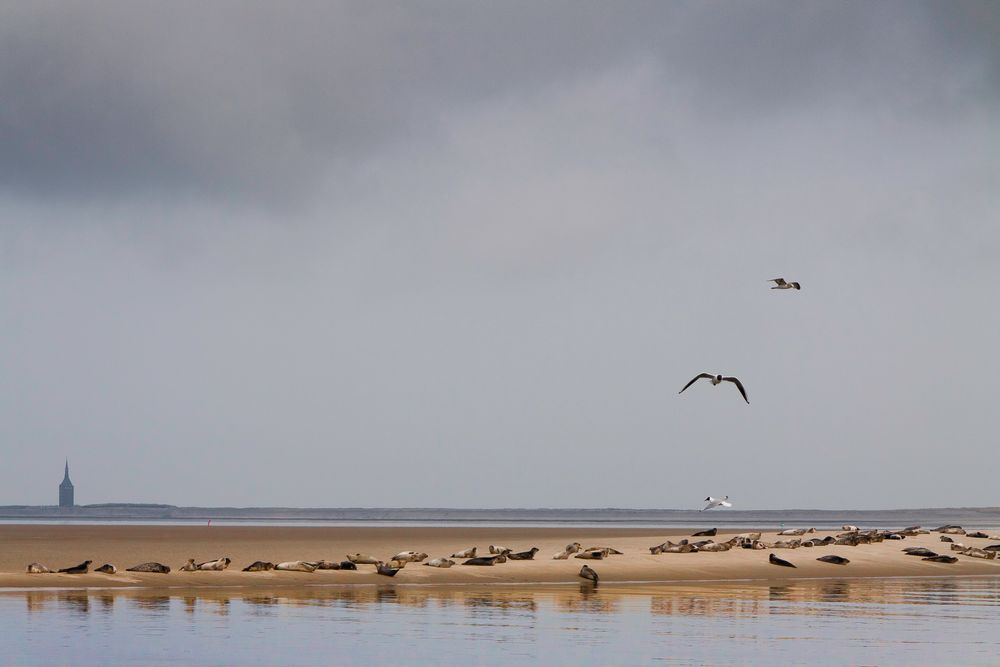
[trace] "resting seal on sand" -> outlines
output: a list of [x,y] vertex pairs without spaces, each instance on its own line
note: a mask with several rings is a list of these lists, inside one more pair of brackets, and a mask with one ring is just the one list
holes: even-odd
[[256,561],[246,567],[241,571],[248,572],[253,572],[268,571],[274,569],[274,564],[270,562],[260,561]]
[[574,556],[575,558],[582,559],[602,560],[606,557],[607,553],[603,550],[582,551]]
[[834,555],[826,555],[815,559],[818,561],[834,564],[841,565],[845,565],[849,563],[849,559],[840,556]]
[[489,545],[489,553],[496,555],[505,555],[513,551],[511,548],[503,546],[495,545]]
[[59,573],[78,574],[83,574],[89,572],[89,567],[92,562],[91,560],[87,560],[82,563],[78,565],[57,570]]
[[170,572],[170,567],[166,565],[156,562],[147,562],[126,569],[125,571],[155,573],[166,574]]
[[562,560],[567,559],[571,555],[578,552],[581,548],[580,543],[573,543],[566,546],[562,552],[556,553],[553,557],[553,559]]
[[376,565],[381,561],[367,554],[354,553],[356,554],[348,554],[346,559],[356,564],[369,564]]
[[391,577],[395,576],[398,572],[400,568],[388,566],[381,562],[376,563],[376,570],[377,574]]
[[94,570],[97,572],[108,574],[114,574],[117,572],[117,568],[112,564],[106,563]]
[[197,564],[197,570],[210,571],[221,571],[227,569],[231,562],[231,558],[225,557]]
[[476,557],[477,551],[477,547],[474,546],[461,551],[451,554],[450,558],[458,558],[462,559],[467,558],[472,558]]
[[924,547],[908,547],[901,550],[906,554],[911,556],[928,557],[934,557],[938,555],[931,550]]
[[455,561],[445,558],[435,558],[430,560],[423,563],[424,566],[428,566],[440,568],[448,568],[452,567],[455,563]]
[[412,551],[404,551],[393,556],[390,560],[405,562],[421,562],[428,557],[427,553]]
[[[501,554],[497,554],[492,556],[483,556],[469,559],[463,562],[462,565],[479,566],[492,566],[499,562],[505,562],[506,558]],[[499,560],[504,557],[504,560]]]
[[308,561],[309,564],[315,565],[317,570],[340,570],[342,565],[338,562],[329,561],[325,560],[320,560],[318,561]]
[[579,576],[583,578],[591,581],[598,584],[599,577],[595,570],[586,565],[584,565],[579,572]]
[[859,527],[854,525],[846,524],[841,526],[841,531],[855,532],[859,532]]
[[717,535],[718,529],[713,527],[712,529],[708,529],[693,533],[691,537],[698,537],[707,536],[709,537]]
[[944,555],[936,555],[934,556],[921,558],[926,561],[941,563],[954,563],[958,561],[958,558],[956,557]]
[[51,573],[55,572],[41,563],[33,562],[26,567],[26,572],[30,574],[39,573]]
[[284,562],[281,562],[275,565],[274,570],[306,572],[314,572],[316,569],[315,565],[302,561],[288,561]]
[[357,570],[357,565],[353,562],[349,560],[340,562],[340,570]]
[[939,538],[941,542],[950,543],[954,542],[955,541],[951,538],[945,535],[940,535]]
[[794,568],[798,566],[796,566],[788,561],[785,560],[778,557],[774,554],[769,554],[769,562],[772,564],[786,567],[790,567]]
[[996,559],[997,555],[997,551],[987,551],[983,549],[972,547],[959,551],[963,555],[976,558],[987,559]]
[[539,551],[539,547],[532,547],[531,549],[526,551],[515,553],[511,553],[507,554],[507,558],[511,560],[533,560],[535,554]]

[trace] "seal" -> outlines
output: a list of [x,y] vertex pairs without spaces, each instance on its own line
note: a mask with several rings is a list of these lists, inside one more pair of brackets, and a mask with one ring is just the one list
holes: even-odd
[[37,562],[33,562],[26,567],[26,572],[30,574],[43,573],[53,573],[54,571],[46,566],[42,564]]
[[859,532],[859,527],[855,525],[847,524],[841,526],[841,531],[854,532]]
[[316,566],[316,569],[321,570],[337,570],[341,569],[341,564],[338,562],[329,561],[325,560],[321,560],[317,561],[310,561],[309,563]]
[[540,549],[537,547],[532,547],[531,549],[526,551],[515,553],[511,553],[507,554],[507,558],[511,560],[533,560],[535,555]]
[[908,547],[901,550],[906,554],[911,556],[928,557],[936,557],[938,554],[929,549],[922,547]]
[[101,566],[97,568],[95,568],[95,572],[98,572],[108,574],[113,574],[117,573],[117,568],[112,564],[106,563]]
[[397,569],[401,569],[405,567],[409,561],[391,559],[388,564],[388,566]]
[[356,564],[370,564],[374,565],[380,562],[378,559],[366,554],[354,553],[356,554],[348,554],[346,559]]
[[774,554],[769,554],[769,562],[775,565],[794,568],[798,567],[788,561],[785,560],[778,557]]
[[489,553],[496,555],[504,554],[504,555],[513,551],[511,548],[503,546],[493,545],[489,545]]
[[405,551],[397,554],[390,559],[391,560],[403,562],[421,562],[428,557],[427,553],[412,551]]
[[274,569],[274,564],[270,562],[260,561],[256,561],[241,570],[247,572],[253,572],[268,571]]
[[996,559],[998,553],[994,551],[987,551],[983,549],[971,547],[959,552],[963,555],[976,558],[987,559]]
[[939,538],[941,542],[950,543],[954,542],[955,541],[951,538],[945,535],[940,535]]
[[189,558],[186,564],[180,567],[179,570],[188,572],[195,571],[199,569],[193,558]]
[[424,566],[428,566],[440,568],[449,568],[455,565],[455,561],[445,558],[435,558],[430,560],[422,563]]
[[557,553],[553,555],[553,559],[559,560],[563,560],[568,559],[569,556],[576,553],[580,551],[581,547],[580,543],[573,543],[566,546],[562,552]]
[[474,546],[461,551],[451,554],[450,558],[457,558],[461,559],[468,558],[472,558],[476,557],[477,553],[477,547]]
[[274,566],[275,570],[304,572],[313,572],[317,569],[313,564],[302,561],[288,561],[279,563]]
[[845,565],[849,563],[849,559],[840,556],[834,555],[826,555],[815,559],[818,561],[834,564],[841,565]]
[[78,565],[57,570],[59,573],[78,574],[84,574],[89,571],[89,567],[92,562],[91,560],[87,560],[82,563]]
[[698,537],[707,536],[709,537],[717,535],[718,529],[713,527],[712,529],[708,529],[693,533],[691,537]]
[[986,533],[981,531],[974,531],[972,532],[967,532],[966,537],[974,538],[978,538],[989,539],[990,536]]
[[947,563],[952,564],[958,561],[957,557],[945,555],[934,555],[936,556],[922,558],[922,560],[927,561],[941,563]]
[[777,535],[782,536],[800,536],[806,534],[807,530],[803,528],[799,528],[795,529],[789,529],[783,530],[778,532]]
[[357,570],[357,565],[353,562],[349,560],[340,562],[340,570]]
[[156,562],[145,562],[126,569],[125,571],[155,573],[166,574],[170,572],[170,567],[166,565]]
[[602,550],[594,550],[592,551],[582,551],[573,557],[580,559],[603,560],[607,554]]
[[[490,556],[482,556],[469,559],[463,562],[462,565],[479,566],[492,566],[499,562],[505,562],[506,558],[501,554],[497,554]],[[504,561],[499,559],[504,558]]]
[[595,584],[599,582],[599,577],[595,570],[584,564],[579,573],[579,577],[589,580],[595,583]]
[[231,562],[231,558],[225,557],[197,564],[197,570],[210,571],[221,571],[227,569]]
[[386,565],[381,561],[376,564],[376,570],[377,574],[391,577],[395,576],[398,572],[400,568],[392,567]]
[[593,546],[583,550],[585,551],[594,551],[599,550],[604,551],[605,556],[612,555],[623,555],[623,552],[611,547],[605,546]]

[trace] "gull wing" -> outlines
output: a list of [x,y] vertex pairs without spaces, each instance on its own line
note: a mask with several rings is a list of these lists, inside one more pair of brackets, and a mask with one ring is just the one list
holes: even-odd
[[720,504],[724,507],[732,507],[732,503],[728,501],[721,501]]
[[746,392],[742,384],[738,378],[734,377],[724,377],[723,381],[731,382],[735,384],[739,390],[745,401],[749,404]]
[[786,281],[782,278],[779,278],[781,277],[769,280],[769,282],[775,282],[778,286],[785,285]]
[[714,376],[708,373],[701,373],[688,382],[678,393],[681,393],[689,387],[699,379],[706,378],[710,379],[714,377]]
[[701,510],[699,511],[704,511],[712,508],[716,506],[716,502],[709,502],[708,505]]

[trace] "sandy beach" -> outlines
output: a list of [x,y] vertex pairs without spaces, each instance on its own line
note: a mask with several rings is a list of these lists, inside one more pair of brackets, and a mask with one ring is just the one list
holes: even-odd
[[[760,550],[736,549],[716,553],[650,554],[649,547],[669,539],[677,541],[695,531],[682,529],[426,527],[311,527],[39,525],[0,525],[0,588],[147,587],[276,587],[357,584],[532,584],[577,582],[581,565],[590,564],[605,582],[669,582],[796,579],[800,578],[1000,575],[1000,560],[984,560],[959,555],[959,562],[952,564],[927,562],[900,551],[907,546],[923,546],[942,554],[955,555],[936,533],[865,545]],[[535,546],[541,548],[534,561],[510,561],[490,567],[456,566],[446,570],[410,563],[392,579],[377,575],[371,565],[358,565],[358,571],[272,572],[242,573],[241,568],[256,560],[345,560],[347,553],[366,553],[385,560],[403,550],[423,551],[434,559],[476,545],[485,554],[492,543],[523,551]],[[553,560],[551,556],[572,541],[585,546],[610,546],[625,553],[597,561]],[[69,567],[89,558],[93,568],[107,562],[119,567],[119,574],[25,574],[26,564],[37,561],[53,569]],[[225,556],[234,561],[228,570],[219,572],[182,572],[177,569],[191,557],[200,562]],[[125,568],[147,561],[159,561],[174,570],[167,575],[125,572]],[[826,553],[842,556],[852,561],[843,567],[815,560]],[[955,541],[981,548],[995,540],[954,535]],[[796,569],[776,566],[767,562],[770,552],[796,564]],[[741,531],[720,531],[714,540],[720,542]],[[779,539],[773,531],[763,535],[765,541]],[[805,537],[821,537],[833,532],[820,531]]]

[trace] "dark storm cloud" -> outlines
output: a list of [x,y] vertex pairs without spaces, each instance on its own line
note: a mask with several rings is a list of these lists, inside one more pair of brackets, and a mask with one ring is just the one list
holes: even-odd
[[990,3],[801,3],[733,4],[638,2],[624,4],[564,2],[468,3],[256,3],[9,2],[0,12],[0,188],[31,196],[94,197],[187,192],[227,197],[284,198],[308,192],[321,176],[402,141],[435,142],[443,113],[518,91],[560,84],[639,60],[653,63],[661,72],[663,91],[700,106],[703,112],[739,116],[745,121],[803,104],[862,104],[927,113],[951,113],[984,104],[995,109],[998,89],[997,5]]

